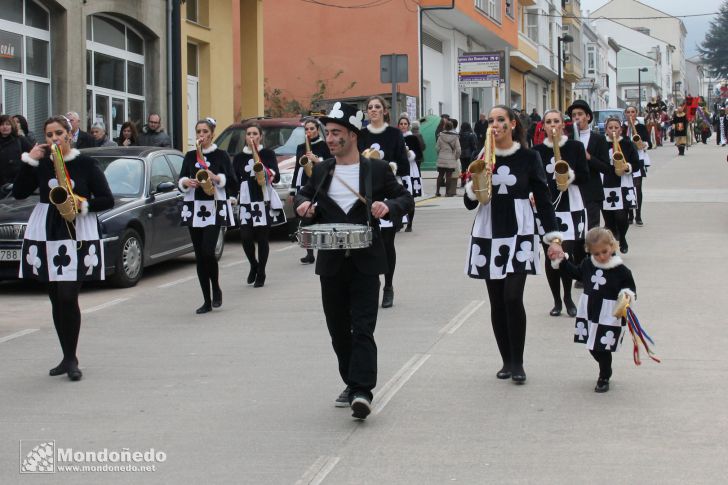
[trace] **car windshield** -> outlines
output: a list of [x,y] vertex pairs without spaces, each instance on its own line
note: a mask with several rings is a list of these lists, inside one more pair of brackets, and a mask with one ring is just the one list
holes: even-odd
[[99,163],[107,179],[110,188],[113,195],[117,197],[135,197],[141,195],[143,189],[144,171],[144,165],[142,160],[134,158],[106,157],[98,157],[94,157]]
[[621,111],[615,111],[617,110],[613,111],[599,111],[595,114],[597,114],[597,122],[599,123],[603,123],[610,117],[615,117],[621,119],[619,120],[623,120],[623,115]]
[[[279,156],[291,156],[295,155],[297,146],[304,142],[304,128],[301,126],[269,126],[263,128],[263,139],[262,143],[264,147],[271,149]],[[218,147],[233,156],[242,151],[245,144],[245,131],[241,128],[236,128],[225,131],[215,142]]]

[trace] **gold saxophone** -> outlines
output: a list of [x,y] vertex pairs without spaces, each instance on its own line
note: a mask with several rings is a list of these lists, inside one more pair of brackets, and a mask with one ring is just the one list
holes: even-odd
[[[208,170],[204,169],[199,169],[195,175],[195,178],[199,183],[204,192],[209,196],[214,195],[214,188],[213,183],[210,177]],[[196,142],[196,154],[198,163],[203,164],[199,162],[204,162],[204,155],[200,144],[198,139]]]
[[627,163],[618,141],[618,136],[616,135],[612,137],[613,147],[612,161],[615,169],[615,173],[619,176],[624,175],[627,171]]
[[477,199],[481,204],[485,205],[489,203],[492,197],[492,174],[495,164],[495,141],[492,133],[493,127],[488,127],[486,134],[483,158],[472,161],[468,167],[468,171],[472,174],[472,187]]
[[637,147],[640,151],[644,150],[644,143],[639,135],[636,130],[632,120],[629,116],[628,118],[628,122],[630,130],[632,134],[632,140],[633,142]]
[[308,136],[305,135],[305,146],[306,152],[298,161],[299,165],[303,168],[305,173],[307,177],[311,177],[313,169],[313,165],[318,160],[312,160],[305,154],[311,151],[310,142]]
[[558,190],[562,192],[567,190],[570,184],[569,177],[569,166],[567,162],[561,159],[560,148],[559,144],[561,138],[557,135],[555,127],[550,136],[553,146],[554,159],[555,163],[554,168],[554,176]]
[[62,153],[60,147],[55,144],[51,145],[53,164],[58,185],[52,188],[49,194],[49,201],[54,204],[62,217],[68,222],[73,222],[80,211],[82,203],[87,199],[77,195],[73,191],[66,169]]
[[261,189],[263,193],[264,201],[269,201],[268,191],[266,185],[265,167],[261,161],[257,148],[253,143],[249,141],[248,143],[252,153],[254,161],[253,170],[257,182]]

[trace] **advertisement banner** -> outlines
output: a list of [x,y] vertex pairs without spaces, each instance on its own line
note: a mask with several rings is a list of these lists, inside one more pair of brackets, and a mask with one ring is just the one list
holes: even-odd
[[467,53],[458,57],[458,82],[461,87],[489,87],[498,86],[499,82],[504,78],[502,71],[502,66],[503,54],[500,52]]

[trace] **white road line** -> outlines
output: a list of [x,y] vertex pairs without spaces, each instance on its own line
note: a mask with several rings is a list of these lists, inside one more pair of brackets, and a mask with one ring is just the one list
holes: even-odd
[[377,394],[377,400],[371,412],[375,415],[382,411],[387,404],[412,376],[431,356],[431,354],[415,354],[382,388],[381,392]]
[[238,265],[243,263],[243,261],[242,260],[238,260],[224,265],[222,267],[226,268]]
[[98,311],[99,310],[110,307],[123,302],[129,300],[129,298],[118,298],[107,302],[81,311],[82,314],[86,314]]
[[333,469],[340,460],[340,457],[322,455],[310,466],[306,472],[294,485],[320,485],[326,477]]
[[285,247],[274,250],[273,252],[277,253],[286,251],[299,246],[298,244],[290,244],[292,245],[285,246]]
[[184,283],[193,279],[196,278],[196,275],[192,275],[187,277],[172,281],[172,282],[167,283],[160,285],[156,287],[160,289],[168,288],[174,286],[178,284]]
[[446,333],[450,335],[454,334],[465,322],[465,321],[483,305],[485,304],[485,300],[473,300],[451,320],[444,327],[439,330],[440,334]]
[[30,334],[38,331],[40,329],[27,329],[8,335],[4,337],[0,338],[0,343],[6,342],[22,336]]

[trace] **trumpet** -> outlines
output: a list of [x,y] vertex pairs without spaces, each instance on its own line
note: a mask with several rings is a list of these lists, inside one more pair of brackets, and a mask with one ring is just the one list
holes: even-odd
[[492,126],[487,129],[485,141],[483,158],[472,161],[468,167],[468,171],[472,174],[472,187],[477,199],[481,204],[486,205],[489,203],[492,197],[492,174],[495,164],[495,141],[492,131]]
[[361,154],[364,158],[375,159],[382,159],[378,150],[372,148],[368,148],[368,149],[363,150]]
[[196,154],[197,160],[200,166],[204,167],[196,172],[195,178],[199,183],[204,192],[209,196],[214,195],[214,187],[208,171],[208,166],[205,160],[199,140],[196,140]]
[[613,145],[613,149],[612,160],[615,172],[618,176],[624,175],[627,171],[627,163],[618,141],[618,138],[615,134],[612,138]]
[[635,126],[631,118],[628,117],[628,122],[630,130],[632,134],[632,140],[633,142],[637,147],[640,151],[644,150],[644,143],[641,138],[637,132],[635,128]]
[[58,185],[52,188],[49,194],[49,201],[54,204],[61,216],[68,222],[73,222],[77,214],[81,211],[81,207],[86,198],[76,195],[73,191],[66,169],[65,164],[61,150],[58,145],[54,144],[51,146],[53,157],[53,164]]
[[569,163],[561,159],[560,148],[559,144],[560,140],[554,127],[550,136],[553,145],[554,159],[554,176],[558,190],[562,192],[566,191],[570,185],[569,176]]
[[[305,154],[301,156],[298,162],[300,166],[304,169],[304,173],[305,173],[307,177],[311,177],[313,169],[313,166],[316,161],[311,159]],[[308,136],[305,136],[305,143],[306,153],[309,153],[311,151],[310,142]]]

